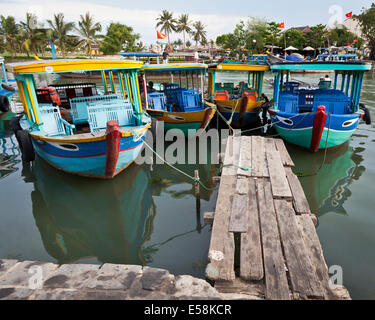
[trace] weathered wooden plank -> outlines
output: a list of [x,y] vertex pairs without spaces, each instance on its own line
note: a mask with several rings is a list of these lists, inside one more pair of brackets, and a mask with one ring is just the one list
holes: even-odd
[[264,179],[257,179],[257,190],[259,211],[261,230],[261,236],[263,247],[263,254],[266,290],[266,298],[271,299],[290,299],[289,293],[289,289],[280,239],[276,217],[273,200],[270,183],[267,181],[261,181]]
[[212,225],[214,220],[215,212],[205,212],[203,216],[203,220],[204,224],[207,224]]
[[283,140],[281,139],[274,139],[274,142],[276,147],[279,152],[284,166],[294,166],[294,163],[289,154]]
[[[252,164],[251,157],[252,149],[251,144],[252,140],[250,136],[240,136],[240,141],[241,139],[240,146],[239,167],[236,174],[246,176],[251,176],[251,168]],[[245,168],[250,170],[244,170],[241,168]]]
[[239,164],[240,148],[240,137],[238,136],[229,136],[227,140],[227,144],[225,154],[222,173],[222,176],[233,176],[237,174],[238,164]]
[[247,194],[249,189],[248,178],[239,176],[237,179],[236,186],[236,193],[238,194],[242,194],[246,195]]
[[292,195],[283,165],[281,160],[280,155],[276,148],[272,139],[266,139],[266,143],[265,143],[269,174],[270,176],[273,197],[276,198],[288,199],[292,199]]
[[232,207],[230,220],[229,227],[229,232],[234,232],[243,233],[247,231],[247,203],[248,199],[247,195],[243,194],[234,194],[233,197]]
[[228,232],[229,226],[229,222],[232,205],[233,194],[235,190],[236,182],[236,176],[222,176],[219,189],[214,221],[212,229],[210,245],[208,257],[210,261],[206,269],[206,276],[212,280],[232,280],[235,278],[234,269],[234,253],[235,249],[233,233]]
[[240,277],[247,280],[261,280],[264,276],[262,252],[258,206],[256,192],[256,177],[248,179],[248,197],[247,228],[247,232],[241,234],[240,264]]
[[286,176],[293,196],[293,203],[295,210],[297,214],[310,214],[310,209],[309,204],[306,198],[304,191],[298,178],[292,171],[290,167],[285,167]]
[[269,177],[269,173],[267,168],[267,164],[265,150],[264,138],[263,138],[259,136],[252,136],[252,143],[251,141],[252,148],[252,152],[251,156],[252,160],[252,166],[251,175],[254,177]]
[[323,291],[315,275],[315,271],[310,260],[309,255],[304,243],[303,237],[298,226],[295,213],[285,200],[274,200],[274,203],[279,224],[280,235],[284,252],[293,294],[297,297],[305,299],[310,298],[323,298],[324,296]]
[[304,240],[305,245],[307,249],[310,259],[315,270],[315,274],[321,285],[323,289],[325,299],[336,299],[338,298],[329,286],[329,277],[328,270],[323,254],[322,248],[314,225],[312,220],[309,215],[300,215],[296,216],[297,222]]

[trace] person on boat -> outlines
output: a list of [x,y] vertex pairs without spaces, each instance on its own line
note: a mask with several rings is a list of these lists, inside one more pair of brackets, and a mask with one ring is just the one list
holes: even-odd
[[194,55],[195,62],[198,62],[199,58],[199,55],[197,50],[196,52],[195,50]]
[[163,58],[163,63],[166,64],[168,63],[168,58],[169,54],[167,50],[167,46],[163,52],[163,56],[162,54]]
[[331,80],[329,76],[330,75],[325,75],[325,77],[321,77],[319,83],[319,85],[318,83],[320,89],[330,89],[332,81]]
[[153,85],[154,85],[152,81],[149,81],[147,86],[147,90],[148,94],[150,92],[155,92],[155,88],[154,90]]

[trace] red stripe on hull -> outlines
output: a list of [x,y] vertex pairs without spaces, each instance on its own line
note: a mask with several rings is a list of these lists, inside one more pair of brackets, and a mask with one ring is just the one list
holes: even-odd
[[325,112],[325,107],[323,106],[318,106],[317,111],[317,112],[314,117],[311,142],[310,147],[310,151],[316,152],[318,149],[321,139],[321,138],[324,128],[327,116]]

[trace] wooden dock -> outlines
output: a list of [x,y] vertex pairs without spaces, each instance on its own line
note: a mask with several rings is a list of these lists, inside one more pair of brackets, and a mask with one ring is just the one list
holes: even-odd
[[219,292],[247,294],[261,298],[269,299],[351,299],[345,288],[331,290],[329,283],[328,270],[315,228],[316,218],[311,212],[301,184],[290,168],[294,165],[282,140],[255,136],[229,136],[227,143],[215,212],[205,214],[205,220],[213,222],[209,253],[209,263],[206,270],[207,278],[215,282],[214,286]]

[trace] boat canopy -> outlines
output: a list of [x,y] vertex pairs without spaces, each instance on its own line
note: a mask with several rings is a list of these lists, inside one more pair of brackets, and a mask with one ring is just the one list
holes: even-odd
[[9,63],[6,67],[7,71],[16,74],[33,74],[54,73],[58,73],[80,71],[102,71],[111,70],[138,69],[142,67],[143,63],[138,61],[116,60],[86,59],[64,59],[60,60],[40,60],[23,62],[13,63]]
[[199,70],[206,70],[208,67],[208,65],[200,63],[176,63],[172,64],[168,63],[169,64],[160,64],[144,65],[141,69],[141,71],[146,72],[167,72],[178,71]]
[[267,71],[269,70],[269,66],[264,64],[242,63],[238,63],[232,62],[230,63],[225,63],[213,64],[209,66],[209,70],[231,71],[250,71],[248,72],[257,71]]
[[314,62],[284,62],[278,63],[271,65],[271,71],[281,71],[286,70],[284,71],[303,70],[321,70],[344,71],[367,71],[371,70],[371,65],[372,64],[358,61],[348,62],[326,61],[318,61]]
[[[316,62],[282,62],[271,65],[271,70],[275,73],[274,84],[274,92],[273,96],[274,102],[274,108],[278,109],[280,94],[283,88],[284,83],[284,79],[286,76],[286,83],[289,83],[290,73],[295,70],[318,70],[325,71],[329,70],[335,72],[332,91],[338,90],[344,93],[348,98],[349,96],[351,106],[354,111],[358,110],[359,101],[361,90],[364,73],[372,69],[372,67],[370,63],[359,61],[344,62],[334,61],[318,61]],[[327,80],[327,84],[331,87],[331,80]]]

